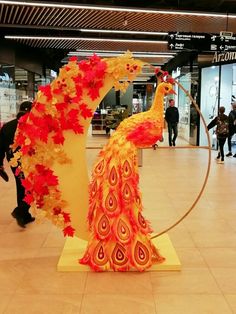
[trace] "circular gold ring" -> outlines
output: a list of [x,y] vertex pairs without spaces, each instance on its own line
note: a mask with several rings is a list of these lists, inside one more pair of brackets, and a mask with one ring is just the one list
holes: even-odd
[[170,226],[168,227],[164,230],[152,236],[151,239],[152,239],[156,238],[165,233],[169,231],[175,227],[186,218],[196,205],[200,199],[206,186],[209,177],[211,162],[211,149],[210,138],[205,119],[204,118],[199,108],[199,107],[193,98],[189,93],[180,83],[175,80],[174,79],[175,84],[177,84],[184,92],[189,98],[194,105],[194,106],[198,113],[203,123],[205,130],[207,138],[208,146],[206,146],[208,150],[208,163],[206,172],[202,186],[197,196],[190,207],[185,213],[183,216]]

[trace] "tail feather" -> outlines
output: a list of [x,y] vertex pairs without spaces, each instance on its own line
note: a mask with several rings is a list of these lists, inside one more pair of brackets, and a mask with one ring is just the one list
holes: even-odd
[[138,187],[139,181],[137,157],[137,150],[133,143],[120,139],[119,145],[113,145],[117,137],[113,137],[99,155],[99,158],[94,167],[90,189],[90,195],[88,220],[91,237],[86,252],[79,263],[88,264],[94,271],[102,271],[112,269],[116,271],[126,271],[130,269],[134,269],[142,271],[151,266],[154,258],[159,262],[163,260],[151,242],[150,237],[151,228],[149,222],[142,216],[142,208],[141,195]]

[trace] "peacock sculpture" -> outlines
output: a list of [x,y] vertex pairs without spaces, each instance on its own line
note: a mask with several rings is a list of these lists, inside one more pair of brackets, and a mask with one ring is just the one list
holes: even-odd
[[118,128],[112,135],[108,143],[102,150],[92,172],[92,179],[89,190],[89,208],[88,217],[89,229],[91,236],[89,240],[87,249],[80,263],[87,264],[95,271],[102,271],[112,269],[115,271],[127,271],[131,269],[142,271],[149,267],[155,262],[162,262],[164,259],[152,243],[150,239],[151,228],[149,222],[142,216],[142,205],[141,196],[138,185],[139,181],[137,154],[137,148],[149,147],[162,138],[163,126],[163,101],[164,95],[173,92],[172,83],[162,82],[157,88],[153,104],[149,110],[132,116],[122,121]]
[[129,84],[141,71],[144,64],[141,60],[134,60],[129,52],[120,57],[101,59],[95,55],[86,60],[78,62],[77,58],[72,57],[68,63],[62,67],[57,78],[50,84],[41,87],[35,99],[31,112],[23,116],[19,122],[13,148],[21,147],[12,161],[12,165],[16,166],[20,160],[19,173],[22,169],[25,177],[22,182],[26,190],[25,201],[29,203],[32,211],[38,218],[45,217],[61,228],[65,236],[76,236],[89,242],[83,258],[79,261],[97,271],[102,271],[111,269],[121,271],[132,269],[142,271],[151,266],[154,261],[162,262],[162,258],[150,240],[151,227],[142,214],[142,206],[141,197],[138,186],[137,148],[149,146],[153,144],[162,137],[163,121],[163,98],[165,94],[172,92],[172,84],[167,82],[160,83],[157,89],[152,107],[149,111],[135,115],[123,121],[100,153],[92,174],[92,180],[89,185],[86,160],[86,141],[88,129],[94,112],[101,101],[112,87],[118,90],[125,91]]

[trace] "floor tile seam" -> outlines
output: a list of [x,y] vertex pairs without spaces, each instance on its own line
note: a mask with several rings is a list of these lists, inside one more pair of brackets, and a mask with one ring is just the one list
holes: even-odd
[[[24,293],[23,291],[17,292],[17,291],[13,294],[16,296],[28,296],[32,295],[39,296],[51,296],[49,295],[60,296],[78,296],[84,294],[82,291],[82,290],[77,293],[73,292],[74,293],[62,291],[60,292],[55,290],[55,292],[50,291],[46,290],[39,290],[38,288],[34,288],[34,291],[36,292],[29,292],[27,289]],[[1,296],[1,292],[0,294]]]
[[201,292],[194,293],[192,292],[177,292],[173,293],[162,291],[157,291],[159,292],[154,292],[154,295],[167,295],[188,296],[195,295],[204,296],[208,295],[223,296],[223,292],[222,294],[219,290],[219,293],[215,293]]
[[224,296],[224,293],[220,286],[220,285],[217,280],[216,277],[215,277],[213,272],[212,269],[223,269],[226,267],[208,267],[209,271],[209,272],[213,278],[213,279],[215,282],[219,290],[220,291],[222,296]]
[[[236,233],[236,232],[232,226],[226,221],[225,222],[224,218],[220,224],[220,228],[219,226],[207,226],[201,227],[199,222],[199,229],[197,230],[191,231],[191,227],[187,226],[187,223],[186,226],[187,231],[191,233],[192,234],[196,234],[203,231],[204,233],[209,232],[207,233],[212,234],[213,232],[225,234],[226,232],[229,233]],[[220,229],[222,230],[217,230],[217,228]],[[224,224],[225,224],[225,228],[224,228]],[[197,226],[197,221],[196,224]],[[218,220],[217,218],[216,220]],[[226,229],[224,230],[222,229]]]
[[83,306],[82,307],[85,297],[85,293],[82,293],[82,295],[79,309],[79,313],[77,314],[82,314],[82,310]]
[[[214,279],[214,281],[216,281],[216,284],[217,282],[214,275],[211,270],[212,268],[216,268],[215,267],[211,267],[202,253],[201,250],[199,250],[200,255],[204,261],[208,269],[208,270],[211,274],[211,275]],[[205,248],[205,247],[203,249],[210,249],[213,247],[207,247]],[[197,248],[200,249],[201,249],[202,248]],[[218,287],[218,284],[217,285]]]
[[[224,297],[222,298],[226,301],[226,305],[228,306],[229,311],[233,314],[234,314],[233,310],[229,303],[227,301],[227,299],[226,299],[224,294],[213,294],[197,293],[193,293],[191,294],[184,294],[184,296],[189,296],[187,297],[194,296],[210,296],[215,297],[219,296]],[[171,293],[166,295],[171,296],[177,296],[177,297],[181,295],[182,294]],[[162,295],[164,295],[163,293]],[[158,314],[158,310],[157,313]],[[155,295],[154,296],[155,298]]]
[[224,299],[229,308],[232,313],[233,314],[235,313],[234,310],[226,297],[224,293],[222,293]]
[[[223,294],[211,293],[195,293],[191,292],[191,293],[184,294],[182,295],[193,296],[215,296],[215,297],[219,296],[223,296]],[[161,295],[159,294],[163,295],[178,296],[183,294],[181,293],[158,293],[160,294],[154,293],[154,298],[156,294],[157,295]]]
[[154,295],[154,292],[152,291],[151,290],[149,294],[148,292],[142,293],[144,292],[127,293],[127,291],[121,292],[122,291],[112,292],[107,292],[101,291],[103,292],[83,292],[83,295],[106,295],[113,296],[117,295],[126,296],[128,295],[133,296],[145,296]]
[[[203,258],[201,253],[199,249],[199,247],[194,247],[193,249],[197,250],[197,251],[203,260],[205,264],[204,267],[200,266],[201,267],[191,267],[190,265],[190,267],[182,265],[182,269],[197,269],[195,268],[200,269],[208,269],[209,267],[205,260]],[[187,249],[185,248],[179,248],[182,249]],[[184,267],[186,268],[183,268]]]
[[154,293],[149,293],[151,294],[146,293],[144,294],[140,294],[134,293],[136,294],[119,293],[83,293],[83,298],[82,296],[81,302],[79,314],[82,314],[83,305],[84,299],[85,301],[85,296],[89,296],[99,295],[103,296],[105,295],[110,297],[111,296],[118,296],[116,295],[123,296],[134,296],[145,295],[152,296],[152,301],[154,306],[155,312],[155,314],[158,314],[157,309],[157,305],[155,300]]

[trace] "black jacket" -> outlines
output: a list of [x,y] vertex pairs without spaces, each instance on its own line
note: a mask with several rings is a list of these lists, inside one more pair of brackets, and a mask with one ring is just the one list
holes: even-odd
[[15,120],[12,120],[3,125],[0,131],[0,166],[3,166],[3,161],[5,157],[5,155],[8,161],[13,157],[12,150],[10,149],[10,145],[12,145],[14,141],[14,137],[18,122],[17,119],[13,119]]
[[168,123],[178,123],[179,121],[179,112],[177,107],[173,107],[169,106],[166,110],[165,115],[165,119],[167,122]]
[[[223,121],[226,120],[229,125],[229,120],[227,115],[223,114],[220,114],[212,120],[208,125],[207,128],[208,130],[214,127],[215,126],[217,126],[218,128],[219,120]],[[216,129],[217,138],[227,138],[229,134],[229,132],[224,134],[218,134]]]
[[236,124],[234,124],[236,120],[236,110],[231,110],[228,117],[229,121],[229,135],[232,136],[235,132],[236,134]]
[[17,118],[12,120],[8,122],[3,125],[0,131],[0,167],[3,166],[3,162],[5,157],[6,157],[8,161],[13,157],[13,153],[10,147],[10,145],[12,145],[14,141],[14,138],[18,123],[18,121],[20,118],[22,116],[26,113],[20,112],[17,114]]

